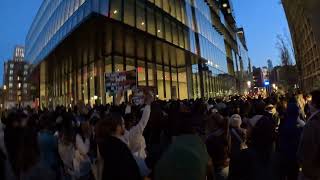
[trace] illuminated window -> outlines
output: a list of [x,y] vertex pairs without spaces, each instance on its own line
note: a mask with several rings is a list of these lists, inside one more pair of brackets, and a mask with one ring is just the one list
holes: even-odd
[[157,25],[156,29],[157,27],[157,37],[162,38],[163,38],[163,33],[164,35],[163,30],[163,24],[162,15],[159,13],[157,13],[156,19]]
[[122,1],[120,0],[111,0],[110,5],[110,17],[117,20],[121,21],[122,17],[121,18],[122,11],[121,13]]
[[127,0],[124,4],[124,23],[128,24],[132,26],[136,25],[135,24],[134,11],[134,0]]
[[137,3],[136,6],[136,24],[137,28],[144,31],[146,30],[146,26],[145,15],[144,3],[142,3],[139,1],[135,2]]
[[147,28],[148,32],[149,33],[155,35],[155,17],[153,9],[149,8],[147,8],[147,20],[148,26],[147,24],[148,30]]

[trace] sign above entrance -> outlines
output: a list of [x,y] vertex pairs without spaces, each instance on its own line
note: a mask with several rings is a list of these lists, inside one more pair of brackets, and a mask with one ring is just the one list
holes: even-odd
[[105,73],[105,82],[106,92],[112,93],[116,93],[122,91],[126,91],[126,90],[135,88],[137,84],[137,77],[136,70],[131,70],[133,71],[116,72],[112,73]]

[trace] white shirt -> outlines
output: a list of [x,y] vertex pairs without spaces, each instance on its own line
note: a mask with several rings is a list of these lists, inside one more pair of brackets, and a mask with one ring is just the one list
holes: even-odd
[[85,138],[84,142],[83,139],[78,133],[76,136],[76,147],[82,155],[86,155],[89,152],[90,148],[90,140],[89,138]]
[[144,110],[141,119],[137,125],[133,127],[128,131],[125,131],[125,134],[120,138],[123,142],[127,144],[133,155],[138,156],[136,157],[144,159],[146,158],[146,154],[145,150],[146,146],[145,140],[143,136],[143,132],[149,120],[150,116],[151,109],[150,105],[146,105],[144,108]]

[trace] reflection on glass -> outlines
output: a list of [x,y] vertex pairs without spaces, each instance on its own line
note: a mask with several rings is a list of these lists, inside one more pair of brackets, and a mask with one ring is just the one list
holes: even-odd
[[121,21],[122,17],[121,18],[122,11],[121,13],[122,5],[122,1],[120,0],[110,0],[110,17],[117,20]]

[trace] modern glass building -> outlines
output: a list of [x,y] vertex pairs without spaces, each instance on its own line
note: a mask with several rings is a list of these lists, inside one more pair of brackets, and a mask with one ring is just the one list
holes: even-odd
[[136,69],[138,76],[138,86],[147,86],[155,88],[160,99],[166,100],[171,99],[189,99],[202,97],[206,98],[231,94],[237,92],[234,70],[234,61],[239,55],[236,37],[237,35],[230,2],[225,0],[89,0],[44,0],[30,29],[26,39],[26,59],[37,66],[35,73],[39,78],[39,95],[41,104],[47,105],[51,102],[55,105],[59,104],[64,105],[81,102],[93,104],[97,102],[110,103],[114,99],[105,92],[104,73],[132,70]]

